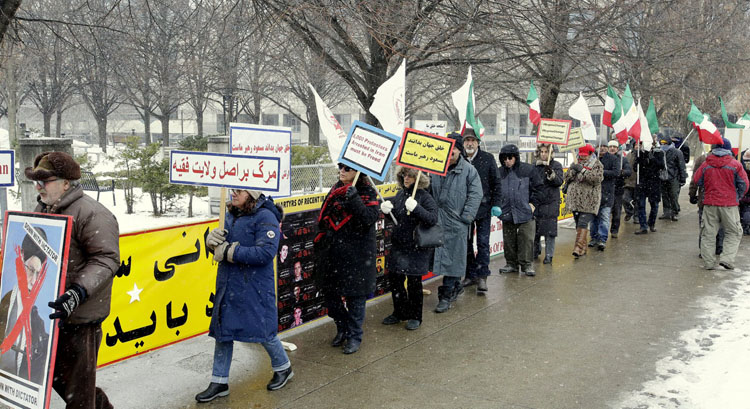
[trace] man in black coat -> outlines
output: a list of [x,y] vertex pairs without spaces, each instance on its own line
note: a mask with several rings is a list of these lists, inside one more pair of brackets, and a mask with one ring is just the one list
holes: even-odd
[[[649,231],[656,232],[655,226],[661,194],[661,182],[659,176],[659,171],[665,169],[664,164],[664,153],[654,141],[654,145],[650,151],[645,151],[642,147],[630,153],[636,155],[634,172],[637,173],[636,195],[638,203],[638,216],[641,229],[634,234],[645,234]],[[647,199],[650,206],[650,211],[647,219],[646,217],[646,203]]]
[[661,187],[663,206],[663,215],[658,219],[677,221],[677,216],[680,211],[678,199],[681,186],[685,184],[687,179],[687,175],[683,153],[667,138],[659,134],[659,140],[661,148],[664,152],[667,170],[669,175],[669,179],[661,182]]
[[[497,164],[492,154],[481,150],[478,138],[472,129],[467,128],[463,135],[463,141],[465,157],[478,172],[482,184],[483,196],[475,220],[470,226],[468,241],[466,275],[462,283],[463,288],[477,283],[477,295],[483,295],[487,290],[486,279],[490,274],[489,265],[490,251],[489,242],[491,222],[491,216],[500,216],[501,212],[500,205],[500,181]],[[473,239],[476,232],[477,250],[476,256],[473,250]]]
[[[614,204],[615,190],[615,185],[620,174],[620,158],[608,152],[609,146],[599,146],[599,160],[603,166],[603,170],[604,178],[601,184],[601,197],[599,210],[590,224],[590,228],[591,240],[588,245],[590,247],[596,247],[599,251],[603,251],[606,247],[609,232],[611,211]],[[612,141],[616,144],[618,142]]]
[[608,149],[609,153],[615,156],[619,162],[619,174],[616,179],[615,186],[613,207],[611,212],[610,235],[613,238],[617,238],[619,230],[621,214],[624,205],[623,202],[623,198],[625,191],[625,180],[629,178],[632,174],[632,169],[629,158],[625,158],[624,152],[620,151],[618,141],[614,140],[608,143]]

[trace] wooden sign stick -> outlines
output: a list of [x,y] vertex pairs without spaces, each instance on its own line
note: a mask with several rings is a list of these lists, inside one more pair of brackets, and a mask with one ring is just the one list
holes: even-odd
[[[421,174],[422,174],[421,170],[419,170],[414,182],[413,191],[411,197],[413,199],[415,198],[417,191],[418,185],[420,178]],[[409,215],[412,213],[409,211],[407,211],[407,215]]]
[[360,175],[360,173],[362,172],[358,171],[357,172],[354,179],[353,178],[352,186],[356,186],[356,184]]
[[227,189],[224,187],[221,188],[220,201],[219,226],[220,229],[224,229],[226,209],[226,203]]

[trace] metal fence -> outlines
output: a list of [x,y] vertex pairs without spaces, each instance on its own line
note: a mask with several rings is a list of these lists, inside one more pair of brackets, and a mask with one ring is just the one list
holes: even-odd
[[[292,166],[292,170],[291,187],[293,195],[311,193],[328,192],[338,179],[338,170],[337,166],[331,163],[326,164],[302,165]],[[386,178],[382,183],[388,183],[395,182],[395,166],[392,166]],[[380,181],[375,180],[375,184],[380,184]]]

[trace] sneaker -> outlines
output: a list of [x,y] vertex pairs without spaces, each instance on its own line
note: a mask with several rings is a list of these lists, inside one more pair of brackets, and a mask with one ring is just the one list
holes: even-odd
[[437,313],[442,313],[448,310],[451,306],[450,302],[446,299],[440,299],[434,311]]
[[535,276],[535,272],[533,268],[533,266],[529,265],[523,269],[526,276],[530,276],[531,277]]
[[461,281],[461,285],[464,287],[468,287],[477,284],[477,282],[472,278],[467,278],[469,277],[465,278]]
[[419,328],[421,324],[421,321],[412,319],[408,320],[405,326],[406,329],[409,330],[415,330]]
[[719,265],[723,267],[728,270],[734,270],[734,266],[730,263],[725,261],[721,261],[720,263],[719,261]]
[[502,273],[516,273],[518,272],[518,268],[517,266],[507,265],[499,269],[499,272]]
[[600,242],[597,247],[598,250],[600,251],[604,251],[606,247],[606,244],[604,242]]
[[346,343],[344,347],[342,352],[345,354],[351,354],[355,353],[359,350],[361,343],[361,341],[350,338],[348,338]]
[[593,239],[588,243],[588,247],[596,247],[600,243],[599,240],[595,239]]
[[199,402],[207,402],[211,401],[216,398],[221,397],[228,396],[229,392],[228,388],[228,384],[219,383],[211,382],[207,389],[200,393],[196,395],[195,399]]
[[658,219],[663,220],[670,220],[672,216],[668,214],[663,214],[663,215],[658,218]]
[[618,233],[616,232],[611,232],[610,235],[610,237],[614,238],[618,238]]
[[484,292],[488,291],[487,283],[486,282],[486,278],[480,276],[477,280],[477,290],[478,294],[483,295]]
[[669,220],[674,221],[678,221],[679,219],[676,215],[672,215],[671,219]]
[[646,229],[641,229],[637,231],[634,233],[637,235],[647,234],[648,232],[648,230]]
[[651,232],[656,232],[655,226],[650,226],[649,228]]
[[543,264],[551,264],[552,262],[552,257],[550,256],[546,256],[543,261]]
[[398,323],[401,322],[401,319],[392,314],[383,319],[382,324],[385,325],[393,325]]
[[283,388],[286,384],[293,376],[294,374],[291,367],[281,371],[275,371],[272,378],[267,385],[267,390],[274,391]]

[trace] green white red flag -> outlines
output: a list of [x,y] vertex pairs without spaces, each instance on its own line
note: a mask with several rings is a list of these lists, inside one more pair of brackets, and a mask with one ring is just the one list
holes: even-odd
[[726,128],[745,128],[745,126],[740,124],[731,122],[728,118],[728,115],[725,106],[721,97],[718,97],[720,102],[721,108],[722,119],[723,119]]
[[474,86],[471,70],[469,66],[466,83],[456,91],[452,93],[452,100],[458,112],[460,124],[462,128],[461,131],[462,136],[468,128],[472,129],[477,139],[481,139],[484,133],[484,128],[480,120],[476,117],[475,110],[475,105]]
[[723,142],[718,128],[710,121],[710,116],[703,114],[691,100],[691,108],[687,118],[692,122],[693,126],[699,134],[699,139],[705,143],[710,144],[722,144]]
[[535,88],[532,79],[527,97],[527,103],[529,107],[529,121],[535,125],[539,124],[541,120],[540,104],[538,94]]
[[638,112],[628,83],[622,98],[622,103],[623,115],[622,119],[627,130],[627,135],[632,137],[638,142],[640,138],[641,126]]
[[[639,100],[637,104],[637,109],[639,117],[640,123],[645,124],[649,123],[649,126],[643,126],[640,130],[639,141],[643,143],[643,149],[649,152],[653,143],[653,134],[652,135],[653,128],[650,127],[650,123],[648,119],[648,113],[644,114],[642,107]],[[658,132],[658,122],[656,126],[656,131],[654,133]],[[649,107],[649,111],[653,105],[652,103]]]
[[617,122],[622,115],[622,109],[620,100],[617,94],[613,88],[608,84],[607,87],[607,93],[605,98],[605,102],[603,115],[602,122],[607,127],[613,128],[613,124]]

